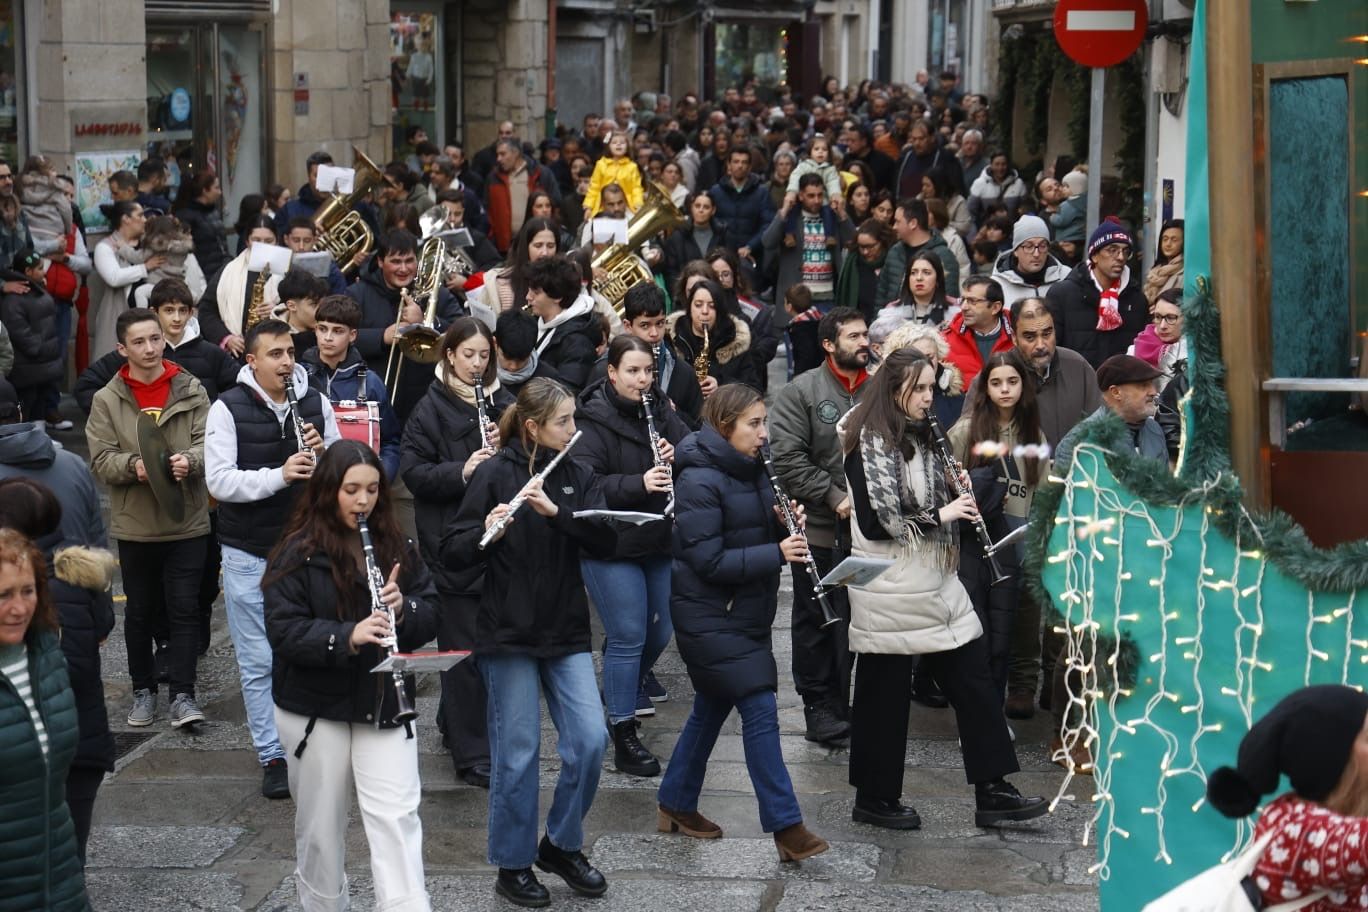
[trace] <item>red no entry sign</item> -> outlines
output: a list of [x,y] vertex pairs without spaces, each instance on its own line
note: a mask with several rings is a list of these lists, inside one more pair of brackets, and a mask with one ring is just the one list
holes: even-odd
[[1054,13],[1054,28],[1057,41],[1066,55],[1081,65],[1094,68],[1105,68],[1122,62],[1139,48],[1146,30],[1148,14],[1145,0],[1059,0]]

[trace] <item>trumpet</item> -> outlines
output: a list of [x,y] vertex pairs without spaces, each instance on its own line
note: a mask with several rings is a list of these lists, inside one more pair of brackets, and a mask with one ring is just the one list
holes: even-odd
[[[771,486],[782,517],[790,536],[797,535],[806,536],[799,523],[789,497],[780,484],[777,473],[773,464],[769,446],[767,442],[760,447],[765,472]],[[833,609],[828,598],[812,553],[809,547],[804,563],[805,569],[823,618],[821,628],[825,629],[839,622],[841,618]]]
[[[365,514],[357,513],[356,518],[357,528],[361,538],[368,586],[372,602],[372,611],[384,611],[389,619],[391,634],[382,645],[386,652],[386,657],[393,655],[397,647],[394,613],[382,599],[381,592],[385,584],[384,578],[376,563],[373,547]],[[406,724],[416,718],[417,713],[408,694],[402,670],[394,669],[392,675],[396,693],[397,709],[392,721],[396,725]]]
[[[657,430],[652,411],[652,402],[650,390],[646,389],[642,391],[642,404],[654,466],[659,467],[666,464],[663,456],[660,451],[661,438]],[[663,514],[667,516],[673,512],[675,502],[672,469],[671,478],[667,492],[669,498]]]
[[291,418],[297,441],[299,452],[313,456],[313,450],[305,441],[305,426],[300,413],[298,396],[294,388],[293,375],[286,381],[286,394],[290,409]]
[[486,530],[479,543],[479,549],[483,550],[509,525],[517,511],[526,500],[528,489],[534,482],[544,480],[553,470],[582,436],[582,431],[576,431],[565,447],[550,460],[543,470],[532,477],[508,504],[509,510]]
[[472,384],[476,401],[478,427],[482,449],[489,449],[492,445],[488,429],[489,420],[487,402],[482,377],[477,373]]
[[[957,497],[968,494],[972,498],[972,488],[965,485],[962,479],[963,468],[955,457],[952,449],[934,412],[928,409],[927,418],[936,447],[937,453]],[[998,585],[1010,577],[1002,569],[995,556],[999,546],[994,544],[981,514],[976,515],[972,523],[989,566],[992,579],[990,585]]]

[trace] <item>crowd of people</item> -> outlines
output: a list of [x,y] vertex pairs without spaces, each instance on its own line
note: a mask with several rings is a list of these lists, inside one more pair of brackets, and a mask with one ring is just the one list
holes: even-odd
[[[1018,769],[1010,721],[1068,709],[1062,651],[1021,582],[1021,547],[1000,549],[1001,581],[980,542],[1024,525],[1034,491],[1065,470],[1085,423],[1116,413],[1132,428],[1137,453],[1167,462],[1176,456],[1187,362],[1182,330],[1182,222],[1164,224],[1155,268],[1144,277],[1132,232],[1113,218],[1085,231],[1085,174],[1068,160],[1023,177],[1000,149],[989,99],[960,92],[951,73],[909,85],[826,83],[811,99],[739,85],[713,101],[644,92],[530,147],[504,122],[489,147],[438,146],[419,129],[366,193],[345,199],[374,241],[351,248],[330,247],[319,172],[331,156],[311,154],[304,186],[249,195],[230,229],[213,172],[183,173],[174,202],[166,198],[167,167],[155,157],[110,178],[109,232],[89,248],[67,180],[42,159],[0,167],[0,260],[7,264],[0,313],[0,529],[0,592],[0,754],[13,757],[0,804],[43,849],[11,883],[25,908],[75,908],[91,806],[113,760],[98,648],[115,621],[106,588],[118,553],[131,688],[127,724],[192,726],[206,718],[194,688],[221,590],[265,798],[295,800],[299,898],[306,909],[341,909],[347,896],[343,835],[354,782],[380,906],[426,910],[414,721],[399,709],[414,680],[370,673],[390,649],[470,650],[472,657],[442,672],[437,724],[458,778],[489,791],[489,850],[499,896],[528,907],[550,902],[534,866],[592,897],[609,888],[582,849],[605,749],[627,775],[660,778],[658,829],[700,839],[724,835],[699,807],[709,757],[726,717],[737,711],[762,826],[787,862],[828,848],[806,825],[780,751],[773,627],[781,572],[793,575],[792,672],[810,741],[849,747],[854,821],[901,830],[922,825],[902,796],[909,701],[954,709],[978,826],[1043,815],[1046,801],[1023,795],[1005,778]],[[688,670],[694,702],[665,770],[638,735],[668,693],[651,670],[673,638]],[[606,271],[618,222],[665,212],[667,229],[632,251],[649,275],[610,297]],[[544,825],[539,814],[540,701],[546,698],[562,763]],[[864,587],[818,591],[812,581],[849,555],[884,560],[890,567]],[[59,390],[73,361],[75,405],[85,411],[89,464],[53,442],[71,428]],[[1086,771],[1087,748],[1055,741],[1055,759]],[[263,267],[273,246],[293,257],[283,274]],[[449,256],[433,257],[430,238],[447,238]],[[108,530],[95,485],[109,491]],[[421,338],[435,357],[409,358]]]

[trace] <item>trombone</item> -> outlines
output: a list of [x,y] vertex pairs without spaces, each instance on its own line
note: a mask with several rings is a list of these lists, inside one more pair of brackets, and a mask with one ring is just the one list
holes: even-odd
[[[423,364],[433,364],[438,360],[441,334],[435,327],[436,313],[445,274],[446,244],[438,238],[432,237],[425,240],[420,250],[418,271],[412,296],[407,288],[401,292],[395,323],[396,329],[387,361],[384,381],[389,392],[391,404],[395,401],[404,359]],[[416,299],[420,301],[426,300],[422,322],[399,328],[405,306]]]

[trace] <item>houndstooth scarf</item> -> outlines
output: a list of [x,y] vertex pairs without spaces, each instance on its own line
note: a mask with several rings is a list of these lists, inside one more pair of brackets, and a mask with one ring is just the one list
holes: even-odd
[[860,453],[864,468],[868,498],[883,528],[907,552],[919,550],[927,553],[933,564],[946,573],[956,572],[959,564],[958,523],[940,524],[936,505],[948,503],[950,499],[944,473],[936,463],[926,442],[913,436],[909,427],[908,438],[914,454],[911,464],[905,459],[899,447],[887,445],[882,437],[877,437],[865,428],[860,434]]

